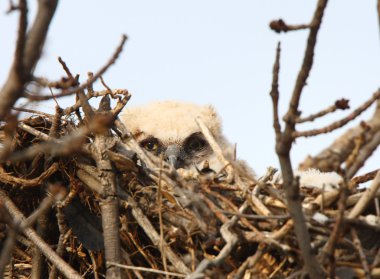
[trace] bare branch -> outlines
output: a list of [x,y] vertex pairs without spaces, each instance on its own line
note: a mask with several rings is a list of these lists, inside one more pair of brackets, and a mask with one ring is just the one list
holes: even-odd
[[325,127],[319,129],[315,129],[308,131],[296,131],[293,133],[293,137],[308,137],[330,132],[342,127],[354,119],[371,106],[374,102],[380,98],[380,90],[377,90],[369,100],[368,100],[356,109],[349,115],[346,117],[340,120],[336,121],[329,125]]
[[[127,39],[127,35],[123,35],[120,43],[115,52],[109,61],[90,78],[84,83],[79,86],[66,91],[67,90],[63,90],[60,94],[55,94],[54,97],[57,98],[68,96],[78,92],[85,89],[90,85],[88,84],[92,84],[101,76],[107,71],[109,67],[115,63],[123,49],[123,47]],[[48,95],[41,96],[24,93],[24,97],[34,101],[48,100],[52,98],[52,96]]]
[[309,24],[290,25],[287,24],[281,19],[277,19],[279,20],[274,20],[270,22],[269,27],[274,31],[277,33],[292,31],[307,29],[311,28],[311,25]]
[[[15,60],[5,83],[0,92],[0,120],[4,120],[6,116],[15,103],[22,95],[25,84],[29,81],[34,68],[38,61],[42,50],[50,23],[55,11],[58,1],[56,0],[49,1],[39,0],[38,10],[33,25],[27,35],[23,52],[23,62],[22,60],[23,77],[19,77],[19,63],[17,62],[18,56],[15,56]],[[20,45],[24,44],[21,42],[26,38],[18,38]],[[18,35],[22,34],[21,30]],[[21,50],[16,51],[21,53]]]
[[341,100],[337,100],[334,104],[327,108],[317,113],[309,115],[309,116],[302,118],[301,117],[296,120],[296,123],[312,122],[313,121],[316,119],[326,115],[330,113],[334,112],[339,109],[344,110],[349,108],[349,101],[345,99],[339,99]]

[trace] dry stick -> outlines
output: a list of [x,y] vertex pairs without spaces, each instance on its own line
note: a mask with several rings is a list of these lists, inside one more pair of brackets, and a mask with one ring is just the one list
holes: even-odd
[[368,279],[371,279],[371,274],[368,263],[359,238],[355,229],[353,228],[352,227],[350,231],[353,241],[354,245],[359,255],[360,260],[364,271],[364,277]]
[[[300,164],[299,168],[304,170],[311,168],[316,168],[325,171],[335,171],[340,168],[341,163],[345,161],[347,157],[351,155],[354,147],[354,140],[363,133],[363,127],[361,123],[356,126],[343,133],[339,138],[335,139],[333,143],[313,157],[309,156]],[[380,100],[377,101],[375,112],[372,117],[365,121],[366,125],[372,129],[365,133],[366,140],[372,138],[374,133],[380,129]]]
[[50,136],[30,126],[23,123],[24,122],[19,122],[18,127],[23,130],[33,135],[39,139],[46,141],[53,140]]
[[340,194],[338,205],[338,212],[333,229],[319,256],[321,264],[330,263],[330,274],[329,274],[331,278],[335,278],[335,263],[334,252],[343,228],[344,216],[347,204],[348,190],[351,186],[349,186],[346,179],[341,186],[339,194]]
[[[185,278],[189,279],[202,278],[204,277],[204,271],[209,268],[213,266],[217,266],[223,263],[227,256],[229,256],[239,240],[239,237],[234,233],[229,230],[236,224],[239,219],[237,216],[233,216],[229,221],[222,225],[220,232],[222,236],[226,243],[222,249],[216,257],[211,260],[204,258],[199,264],[194,272],[190,274]],[[248,207],[248,203],[246,200],[239,209],[239,213],[243,213]]]
[[368,205],[369,202],[375,197],[376,193],[380,187],[380,171],[378,171],[374,179],[371,184],[366,190],[354,207],[349,213],[347,217],[349,219],[353,219],[359,216],[365,209]]
[[[14,226],[14,221],[11,225],[11,220],[7,220],[8,226],[8,231],[6,240],[3,242],[1,251],[0,260],[0,277],[4,276],[4,274],[6,267],[10,262],[12,258],[12,253],[14,249],[16,241],[17,234],[16,229]],[[8,212],[7,212],[3,207],[1,211],[2,217],[1,215],[2,218],[11,219]]]
[[265,246],[263,244],[259,244],[259,245],[256,252],[251,256],[247,257],[247,259],[240,265],[235,274],[232,278],[234,279],[238,279],[243,278],[244,275],[247,269],[253,267],[261,258],[264,254],[265,250]]
[[269,25],[272,30],[278,33],[292,31],[293,31],[312,28],[310,24],[308,24],[290,25],[286,24],[282,19],[277,19],[279,20],[275,20],[271,21]]
[[95,135],[93,147],[94,152],[93,156],[96,162],[97,167],[100,173],[101,191],[101,200],[100,205],[101,211],[103,232],[105,252],[105,257],[107,270],[106,274],[107,278],[122,278],[122,273],[120,268],[115,266],[110,266],[108,262],[114,262],[121,263],[121,256],[119,230],[119,201],[117,195],[117,191],[116,176],[113,170],[111,162],[106,152],[113,147],[115,142],[113,138],[107,134],[108,130],[103,134],[99,134]]
[[[57,266],[57,267],[65,277],[72,279],[81,279],[82,277],[69,265],[56,254],[50,247],[33,229],[27,227],[22,230],[23,234],[29,238],[53,264]],[[12,217],[16,223],[22,223],[26,218],[14,204],[4,191],[0,190],[0,198],[4,206]]]
[[[42,0],[38,0],[38,10],[34,22],[27,35],[26,38],[22,60],[23,76],[21,79],[18,75],[16,67],[17,65],[16,60],[20,58],[15,56],[15,60],[5,83],[0,92],[0,120],[3,120],[18,99],[22,96],[24,87],[28,81],[40,57],[46,37],[49,26],[57,5],[57,0],[48,1]],[[17,40],[24,40],[24,38],[20,38]]]
[[374,136],[369,143],[365,144],[356,159],[351,166],[346,172],[346,174],[348,178],[352,178],[357,172],[364,164],[366,160],[370,157],[380,144],[380,131],[378,131]]
[[[68,96],[78,92],[87,88],[89,84],[93,84],[96,80],[108,70],[110,66],[114,64],[118,58],[123,49],[123,47],[127,39],[127,35],[122,35],[122,38],[120,43],[115,52],[107,63],[107,64],[102,67],[98,72],[94,74],[92,78],[89,78],[86,82],[79,86],[71,89],[54,95],[55,98],[58,98]],[[53,96],[49,95],[42,96],[26,94],[25,92],[24,96],[28,98],[30,100],[37,101],[48,100],[52,98],[52,97]]]
[[124,265],[112,262],[109,263],[112,265],[113,265],[126,269],[128,269],[142,271],[168,276],[173,276],[182,278],[186,277],[186,275],[178,273],[163,271],[150,268],[140,267]]
[[50,119],[54,117],[54,115],[39,111],[31,109],[17,107],[13,107],[12,110],[23,112],[27,112],[28,113],[40,115],[50,118]]
[[375,169],[377,170],[371,171],[369,172],[359,176],[357,176],[351,179],[355,184],[359,184],[367,182],[371,180],[373,180],[377,173],[380,169]]
[[[136,221],[145,232],[155,246],[161,248],[160,243],[161,239],[159,234],[155,230],[155,229],[149,220],[144,214],[132,197],[126,193],[119,189],[119,192],[123,194],[123,199],[126,199],[126,202],[122,200],[122,204],[126,203],[126,207],[130,207],[132,211],[132,214]],[[99,174],[97,169],[88,167],[77,173],[78,177],[88,186],[93,190],[98,192],[101,188],[100,181],[98,180]],[[165,252],[167,258],[179,272],[186,274],[190,273],[190,271],[187,267],[182,261],[172,250],[165,240],[163,244],[165,247]],[[83,164],[78,167],[82,168]]]
[[276,139],[277,140],[275,141],[280,140],[281,130],[281,126],[279,121],[278,106],[279,97],[278,84],[279,76],[280,64],[280,60],[281,46],[280,42],[278,42],[276,50],[276,55],[275,62],[273,68],[273,75],[272,86],[270,94],[272,100],[273,110],[273,127],[275,131]]
[[324,133],[328,133],[342,127],[357,117],[363,112],[369,108],[374,102],[380,98],[380,90],[377,90],[369,100],[368,100],[352,112],[351,114],[344,118],[340,120],[336,121],[331,124],[321,128],[307,131],[295,131],[294,130],[293,135],[295,138],[300,137],[309,137],[318,135]]
[[[234,171],[234,170],[229,161],[224,158],[223,152],[221,148],[216,141],[208,128],[200,117],[196,117],[195,120],[201,131],[204,136],[219,160],[225,167],[226,173],[227,171],[227,176],[226,181],[230,182],[235,178]],[[243,190],[243,188],[240,189]]]
[[164,242],[164,228],[162,216],[162,207],[163,209],[162,202],[162,180],[163,160],[163,155],[161,155],[160,160],[159,180],[158,181],[158,192],[157,196],[158,210],[160,229],[160,249],[163,263],[164,271],[167,272],[167,265],[165,249]]
[[25,76],[23,61],[24,57],[25,45],[26,38],[27,24],[27,15],[28,11],[27,4],[26,0],[20,0],[19,3],[18,9],[20,12],[19,22],[19,26],[16,45],[15,56],[14,64],[13,66],[17,74],[21,81],[24,80]]
[[[57,221],[59,232],[60,233],[58,242],[56,250],[57,256],[58,254],[61,258],[63,256],[64,250],[64,246],[65,234],[67,233],[68,229],[65,223],[64,218],[64,214],[61,206],[58,204],[56,209],[56,213]],[[49,275],[49,279],[55,279],[57,276],[57,268],[54,264],[50,271]]]
[[318,31],[322,22],[323,14],[327,4],[328,0],[319,0],[311,24],[305,53],[302,66],[299,72],[290,102],[288,111],[284,117],[284,120],[286,124],[284,132],[280,133],[276,130],[276,152],[279,159],[283,177],[285,192],[288,204],[288,210],[294,221],[294,229],[304,262],[306,271],[312,279],[323,278],[323,273],[322,269],[312,253],[310,243],[310,236],[306,226],[305,219],[302,210],[299,191],[299,182],[294,178],[293,170],[290,158],[290,152],[294,138],[293,134],[295,130],[295,124],[299,114],[298,110],[301,94],[312,67],[314,56],[314,50],[316,43]]
[[296,123],[312,122],[313,121],[330,113],[332,113],[336,111],[338,109],[344,110],[349,108],[348,101],[349,103],[349,101],[345,99],[343,99],[336,101],[334,104],[323,110],[317,113],[309,115],[309,116],[302,118],[297,118]]
[[27,188],[39,186],[48,178],[53,174],[59,169],[59,165],[58,163],[54,163],[38,177],[31,179],[27,179],[16,177],[7,173],[4,172],[4,168],[3,170],[0,166],[0,179],[2,183],[10,184],[16,186],[22,186],[22,188]]

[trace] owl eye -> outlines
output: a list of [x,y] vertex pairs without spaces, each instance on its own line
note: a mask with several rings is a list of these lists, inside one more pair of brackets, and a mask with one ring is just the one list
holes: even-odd
[[190,136],[186,142],[185,145],[185,147],[188,152],[192,152],[201,150],[205,148],[207,144],[204,138],[202,137],[198,134],[193,134],[195,135]]
[[158,151],[159,145],[158,140],[154,138],[150,138],[141,142],[140,145],[147,150],[151,152],[155,152]]

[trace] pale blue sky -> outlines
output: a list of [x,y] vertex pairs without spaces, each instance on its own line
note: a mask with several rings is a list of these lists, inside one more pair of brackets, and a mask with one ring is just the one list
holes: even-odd
[[[238,156],[244,159],[261,175],[269,165],[279,166],[274,150],[271,104],[269,94],[275,48],[278,41],[282,43],[280,90],[281,114],[285,111],[303,55],[306,41],[307,30],[278,35],[268,28],[268,23],[273,19],[283,18],[288,23],[309,23],[317,1],[291,0],[272,0],[262,1],[246,0],[230,1],[222,0],[202,1],[198,0],[188,1],[120,1],[68,0],[60,2],[50,30],[43,58],[37,68],[37,73],[51,79],[59,79],[63,74],[56,57],[61,56],[68,64],[73,72],[80,73],[83,79],[88,71],[96,71],[106,62],[120,40],[122,33],[128,34],[129,39],[120,59],[105,75],[106,82],[113,88],[127,88],[133,95],[129,105],[141,104],[156,100],[174,99],[214,105],[223,119],[225,133],[231,142],[238,142]],[[301,102],[301,110],[308,114],[329,106],[337,99],[344,97],[351,99],[351,107],[356,107],[371,95],[379,87],[380,43],[375,1],[336,0],[329,2],[318,39],[314,66]],[[0,32],[0,84],[4,83],[13,53],[16,30],[17,14],[5,16],[8,1],[0,1]],[[331,135],[298,140],[292,152],[294,166],[308,154],[314,154],[330,143],[343,130],[339,130]],[[305,127],[319,127],[349,113],[344,111]],[[380,156],[378,151],[365,169],[371,170],[375,168]],[[55,105],[47,102],[42,108],[49,112]],[[32,15],[35,10],[35,1],[30,1]],[[67,106],[72,100],[65,99]]]

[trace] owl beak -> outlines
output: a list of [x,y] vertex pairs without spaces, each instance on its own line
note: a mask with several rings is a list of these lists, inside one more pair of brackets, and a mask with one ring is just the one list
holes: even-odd
[[165,152],[165,157],[167,161],[173,168],[178,169],[181,165],[182,160],[181,157],[182,152],[180,147],[177,145],[173,144],[168,146]]

